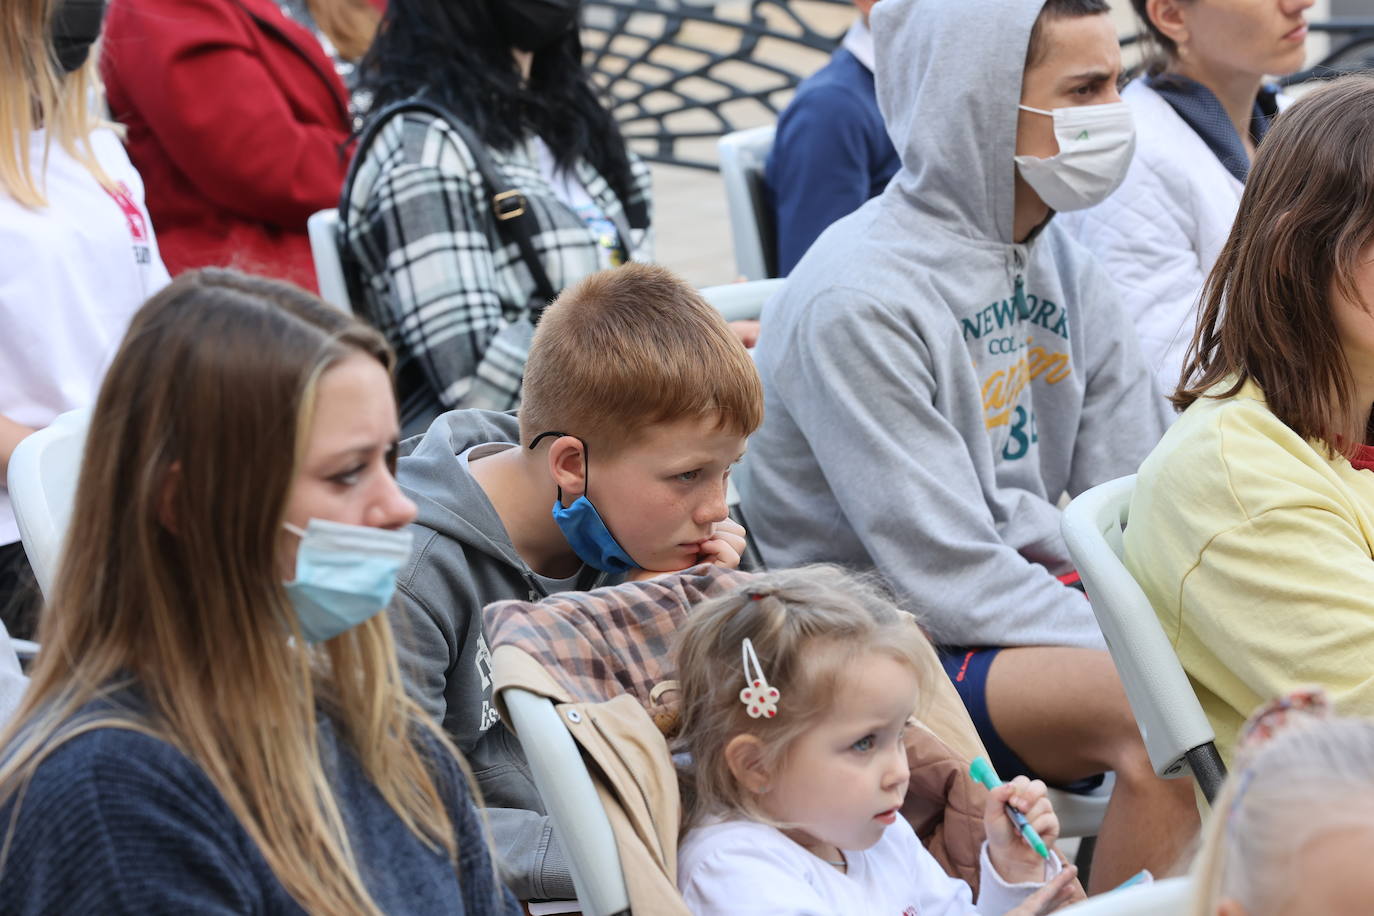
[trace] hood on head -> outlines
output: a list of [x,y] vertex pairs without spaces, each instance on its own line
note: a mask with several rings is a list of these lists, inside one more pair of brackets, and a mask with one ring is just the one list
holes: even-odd
[[874,6],[871,20],[876,46],[876,86],[880,109],[903,166],[889,192],[903,193],[921,211],[955,223],[959,235],[1011,244],[1013,231],[1015,135],[1024,61],[1031,31],[1044,0],[883,0]]

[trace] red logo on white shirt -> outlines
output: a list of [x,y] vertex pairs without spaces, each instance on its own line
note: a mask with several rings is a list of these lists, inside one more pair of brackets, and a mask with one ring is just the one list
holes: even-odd
[[904,909],[902,916],[918,916],[917,910],[913,905]]
[[147,242],[149,238],[146,220],[142,212],[132,197],[126,184],[120,181],[115,190],[106,189],[126,218],[130,232],[135,242]]

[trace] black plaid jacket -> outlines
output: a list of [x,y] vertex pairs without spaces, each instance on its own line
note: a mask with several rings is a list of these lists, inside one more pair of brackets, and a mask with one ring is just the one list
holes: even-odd
[[[354,307],[383,333],[398,354],[397,385],[405,435],[421,432],[441,411],[476,406],[505,411],[518,405],[524,353],[520,346],[490,347],[498,332],[516,323],[519,338],[530,307],[538,304],[533,280],[515,245],[502,243],[486,188],[465,143],[445,122],[423,112],[403,112],[382,129],[360,163],[350,198],[344,202],[346,231],[342,241],[358,265],[363,301]],[[532,241],[553,287],[559,290],[600,268],[597,239],[579,216],[559,200],[541,174],[532,137],[512,151],[487,151],[510,186],[523,192],[540,226]],[[625,207],[604,179],[586,161],[578,161],[575,172],[594,201],[619,228],[629,259],[644,261],[652,258],[651,230],[630,230]],[[635,205],[649,206],[649,169],[631,153]],[[480,371],[487,384],[474,386]]]

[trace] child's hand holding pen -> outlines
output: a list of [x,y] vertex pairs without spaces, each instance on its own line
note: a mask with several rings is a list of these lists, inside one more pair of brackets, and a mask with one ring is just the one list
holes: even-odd
[[1033,781],[1019,775],[1009,783],[1002,783],[985,759],[980,758],[971,769],[971,774],[990,789],[983,816],[988,840],[989,858],[999,874],[1008,883],[1042,883],[1046,877],[1046,863],[1050,855],[1049,848],[1058,839],[1059,823],[1048,798],[1046,785],[1038,780]]

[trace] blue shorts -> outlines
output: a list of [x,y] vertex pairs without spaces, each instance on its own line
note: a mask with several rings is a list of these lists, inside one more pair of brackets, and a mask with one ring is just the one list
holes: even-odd
[[[1019,774],[1032,779],[1039,778],[1002,739],[993,726],[988,712],[986,698],[986,683],[988,671],[1000,648],[943,647],[939,649],[941,661],[963,702],[999,776],[1007,781]],[[1054,788],[1076,794],[1087,794],[1101,786],[1105,778],[1103,773]]]

